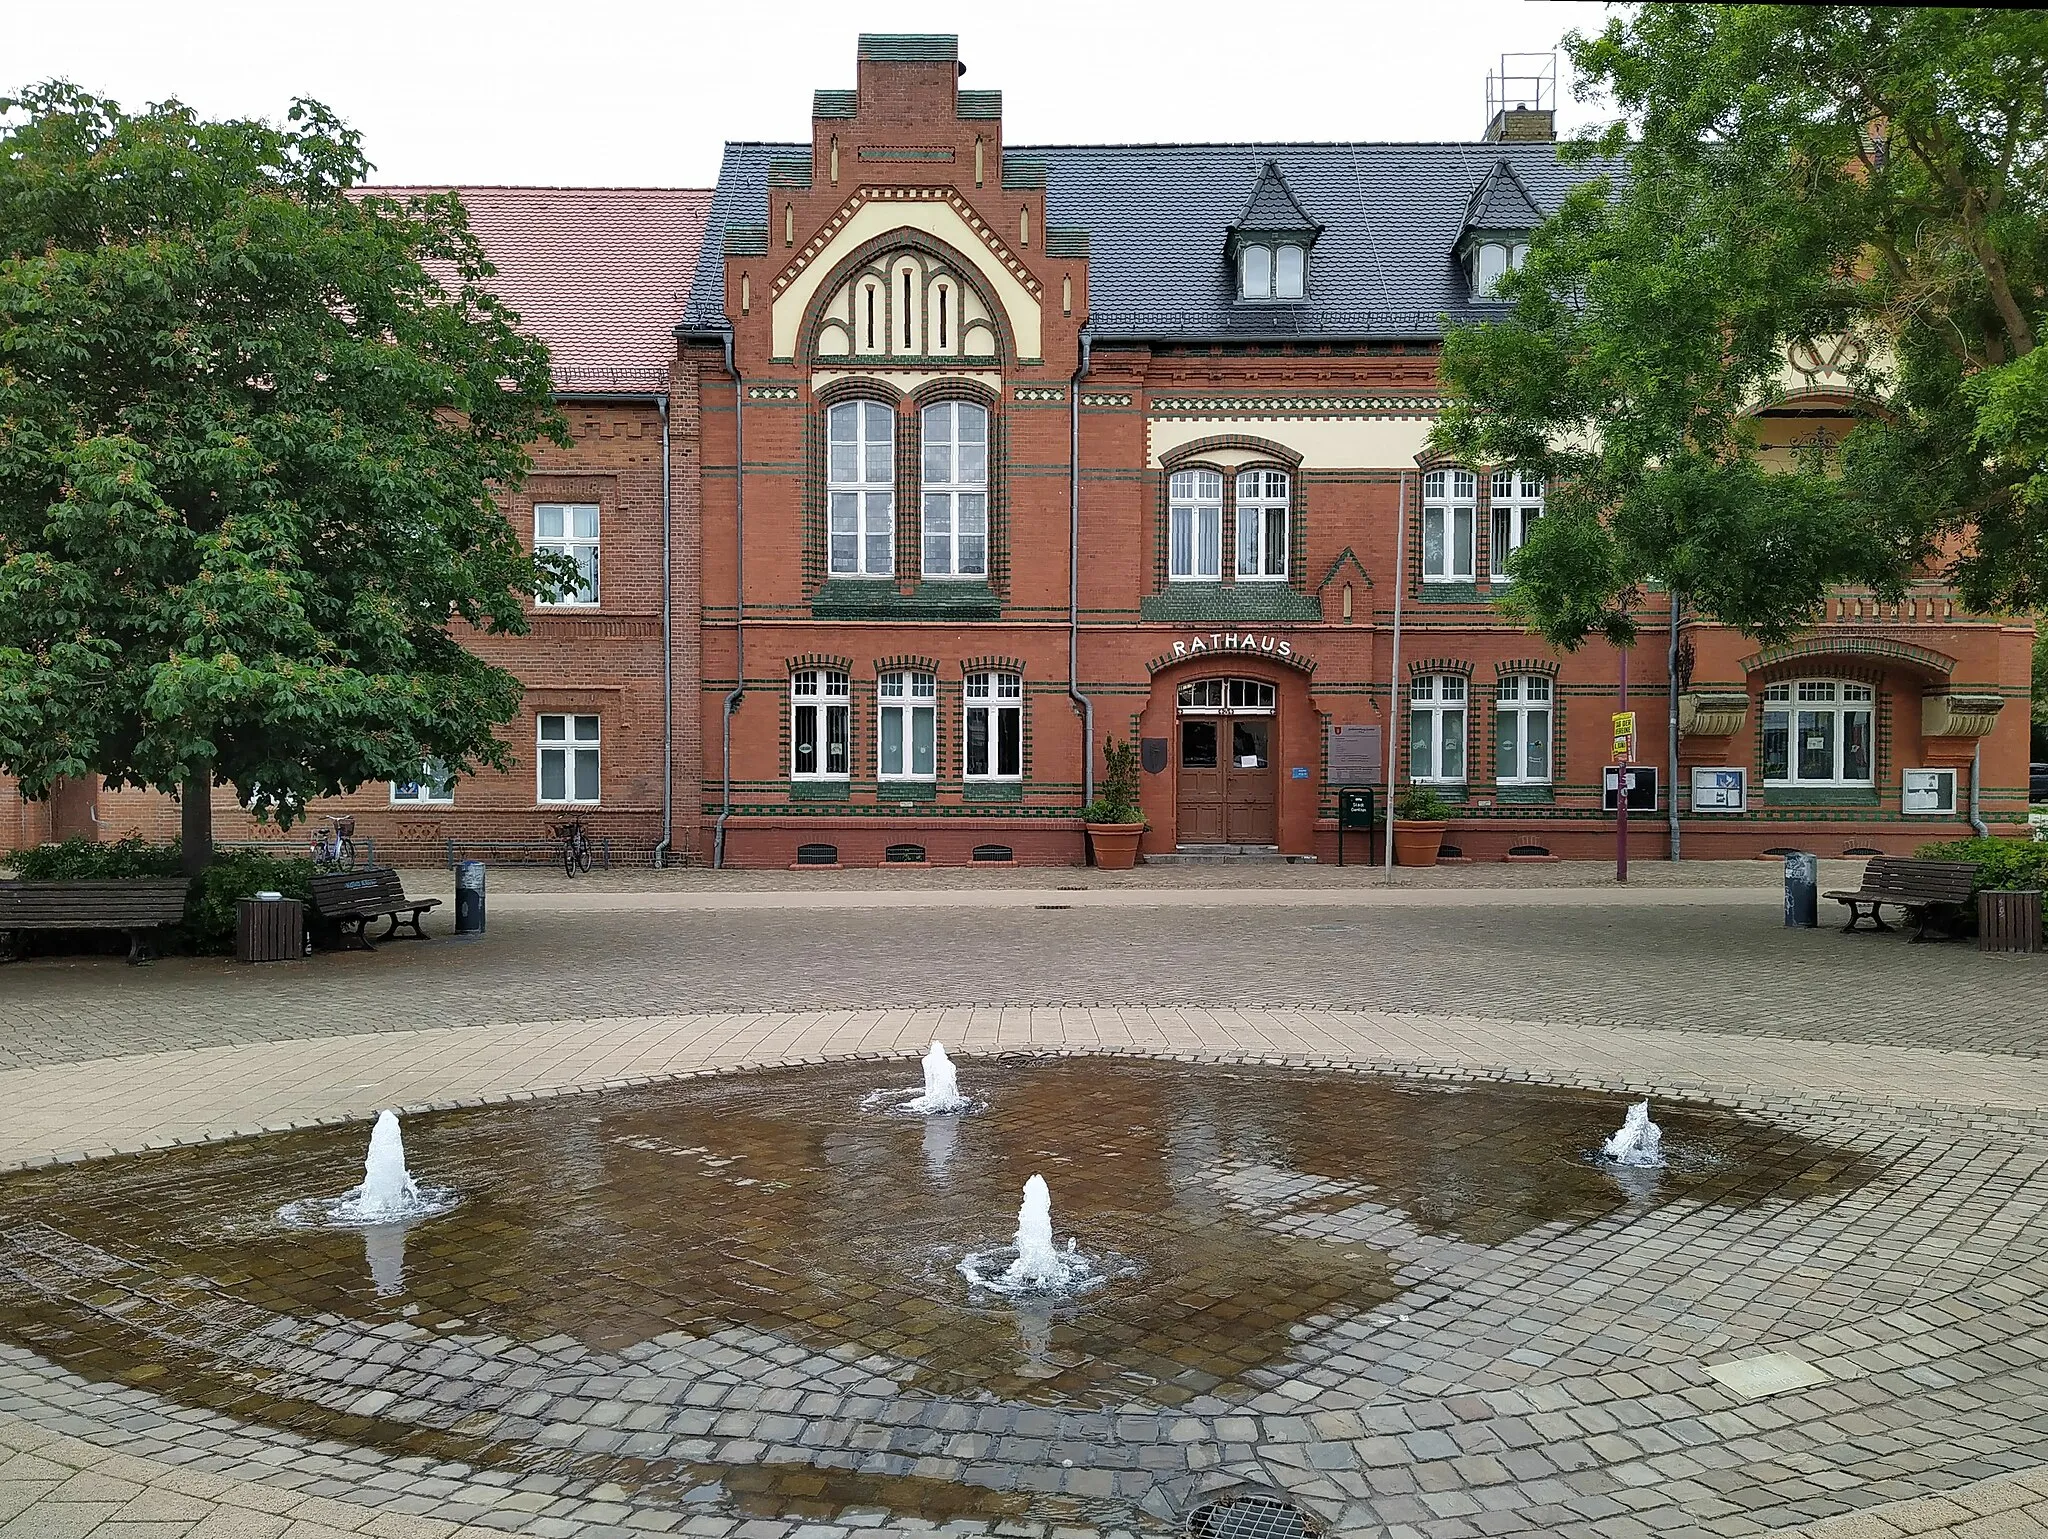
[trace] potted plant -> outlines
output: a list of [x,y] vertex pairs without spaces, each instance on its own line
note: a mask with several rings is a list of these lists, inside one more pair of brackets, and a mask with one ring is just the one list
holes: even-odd
[[1397,863],[1403,866],[1433,866],[1437,864],[1443,837],[1449,826],[1451,805],[1433,788],[1410,783],[1395,797],[1394,845]]
[[1139,841],[1147,825],[1139,808],[1140,792],[1138,756],[1135,744],[1113,737],[1106,739],[1104,750],[1105,770],[1097,798],[1084,809],[1083,816],[1096,865],[1102,869],[1125,870],[1135,865]]

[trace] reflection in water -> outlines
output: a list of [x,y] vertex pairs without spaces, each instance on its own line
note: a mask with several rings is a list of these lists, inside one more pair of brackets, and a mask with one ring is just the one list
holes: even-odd
[[922,1150],[926,1172],[935,1181],[944,1181],[947,1167],[953,1156],[959,1141],[960,1119],[956,1116],[933,1116],[923,1122]]
[[1022,1360],[1018,1372],[1025,1378],[1041,1380],[1051,1377],[1060,1370],[1052,1361],[1052,1338],[1055,1301],[1048,1296],[1019,1298],[1015,1303],[1016,1321],[1022,1348]]
[[401,1222],[367,1225],[363,1233],[366,1259],[375,1292],[379,1298],[388,1298],[403,1293],[407,1225]]

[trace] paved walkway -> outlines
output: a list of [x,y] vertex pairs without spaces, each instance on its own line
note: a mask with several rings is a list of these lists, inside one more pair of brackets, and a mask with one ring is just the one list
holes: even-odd
[[[910,1055],[936,1034],[960,1053],[1116,1051],[1327,1062],[1442,1078],[1530,1080],[1732,1104],[1885,1153],[1888,1175],[1807,1220],[1604,1230],[1431,1273],[1414,1327],[1391,1327],[1395,1383],[1330,1382],[1307,1408],[1257,1410],[1267,1474],[1312,1497],[1352,1515],[1331,1532],[1451,1539],[1515,1531],[1508,1518],[1552,1510],[1546,1531],[1599,1535],[1795,1533],[1817,1539],[2008,1539],[2047,1532],[2048,1316],[2048,1209],[2038,1184],[2048,1148],[2048,969],[1950,947],[1783,931],[1774,888],[1741,881],[1686,889],[1482,891],[1455,884],[1375,892],[1302,882],[1256,890],[834,887],[820,893],[682,884],[495,891],[490,936],[257,970],[187,960],[137,972],[99,961],[37,961],[0,973],[0,1169],[307,1124],[841,1055]],[[327,1539],[336,1532],[423,1539],[506,1531],[584,1537],[651,1532],[822,1539],[885,1523],[859,1511],[804,1526],[643,1505],[619,1488],[369,1452],[74,1378],[15,1348],[0,1348],[0,1539]],[[1828,1385],[1754,1402],[1719,1387],[1703,1368],[1769,1349],[1821,1365]]]

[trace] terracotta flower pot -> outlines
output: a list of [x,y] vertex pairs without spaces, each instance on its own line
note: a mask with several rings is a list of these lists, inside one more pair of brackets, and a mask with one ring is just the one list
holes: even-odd
[[1086,827],[1097,867],[1110,870],[1129,870],[1135,866],[1139,842],[1146,825],[1142,822],[1126,824],[1106,824],[1089,822]]
[[1396,863],[1402,866],[1436,866],[1443,838],[1450,824],[1442,821],[1415,821],[1396,819],[1394,831]]

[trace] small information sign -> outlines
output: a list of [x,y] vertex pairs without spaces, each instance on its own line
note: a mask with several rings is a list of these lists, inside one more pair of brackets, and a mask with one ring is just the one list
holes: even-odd
[[1692,810],[1696,813],[1740,814],[1747,810],[1747,771],[1746,767],[1696,766],[1692,770]]
[[[1658,805],[1657,774],[1654,766],[1631,764],[1628,768],[1628,806],[1631,811],[1654,811]],[[1620,772],[1620,765],[1608,765],[1603,772],[1603,807],[1607,812],[1617,811],[1617,789]]]

